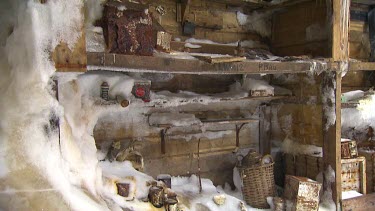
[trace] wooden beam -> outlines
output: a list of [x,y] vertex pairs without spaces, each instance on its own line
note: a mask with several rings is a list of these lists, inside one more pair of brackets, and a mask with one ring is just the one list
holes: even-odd
[[371,193],[373,194],[369,194],[361,196],[343,200],[342,203],[342,210],[345,211],[364,211],[375,210],[375,193]]
[[375,69],[375,62],[350,62],[349,66],[349,70],[352,71],[374,71]]
[[265,61],[257,61],[247,60],[242,62],[222,63],[212,64],[201,61],[197,59],[183,59],[152,56],[141,56],[103,53],[91,52],[87,53],[88,70],[104,70],[130,72],[148,72],[171,73],[196,74],[270,74],[293,73],[305,73],[311,70],[324,71],[332,68],[336,65],[330,63],[314,61],[283,62]]
[[[332,173],[326,170],[330,167],[334,170],[335,174],[335,178],[333,182],[324,180],[328,177],[324,177],[323,187],[323,191],[332,190],[332,198],[334,201],[338,211],[340,208],[340,202],[342,197],[341,188],[341,73],[335,72],[324,72],[323,75],[323,85],[322,89],[323,103],[323,153],[324,169],[324,174],[330,174]],[[329,92],[334,92],[334,98],[329,98]],[[332,122],[332,118],[336,118],[334,122]],[[332,125],[328,124],[332,123]]]
[[[349,32],[350,0],[332,0],[332,5],[327,5],[331,14],[327,13],[329,21],[332,17],[332,57],[334,62],[338,62],[338,69],[336,72],[328,73],[324,73],[323,78],[322,97],[323,95],[323,130],[323,156],[325,173],[329,173],[327,170],[330,165],[335,173],[335,180],[331,183],[327,181],[324,181],[323,186],[324,191],[331,189],[332,191],[332,198],[336,205],[336,210],[341,210],[342,189],[341,184],[341,84],[342,72],[348,71],[349,55],[349,49],[348,40]],[[327,92],[330,92],[333,91],[334,97],[330,98]],[[332,125],[328,125],[332,122],[332,118],[336,118]]]
[[201,60],[212,64],[221,63],[238,62],[246,60],[246,57],[236,57],[230,56],[220,57],[202,56],[193,56]]
[[349,30],[350,4],[350,0],[333,0],[333,7],[332,22],[333,26],[332,37],[332,58],[336,61],[346,62],[349,58],[349,44],[348,46],[349,38]]

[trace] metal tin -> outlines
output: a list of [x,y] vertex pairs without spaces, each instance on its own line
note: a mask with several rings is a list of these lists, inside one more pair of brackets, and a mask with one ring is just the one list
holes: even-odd
[[167,174],[161,174],[157,176],[157,180],[160,181],[161,181],[169,188],[171,188],[171,175]]
[[149,197],[149,201],[151,202],[153,206],[157,208],[161,208],[164,204],[164,191],[163,187],[157,186],[152,186],[151,188],[150,186],[148,197]]
[[141,99],[145,102],[150,102],[150,95],[151,81],[135,81],[134,84],[132,91],[132,93],[136,98],[140,98]]
[[109,100],[109,86],[107,82],[103,82],[101,85],[101,90],[100,94],[101,98],[107,101]]
[[126,183],[116,183],[117,189],[118,196],[119,195],[124,197],[128,197],[129,196],[130,184]]

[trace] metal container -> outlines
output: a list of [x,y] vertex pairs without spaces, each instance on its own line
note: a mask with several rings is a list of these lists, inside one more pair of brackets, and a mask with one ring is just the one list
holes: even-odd
[[132,54],[148,56],[152,56],[155,44],[153,29],[153,23],[152,18],[147,6],[140,4],[125,4],[119,1],[109,1],[104,5],[103,20],[103,34],[110,53]]
[[165,210],[168,211],[176,211],[178,210],[177,207],[178,200],[176,199],[166,199],[165,202]]
[[129,196],[130,184],[126,183],[116,183],[117,191],[118,195],[125,197],[128,197]]
[[149,102],[150,100],[150,95],[151,81],[135,81],[134,84],[132,91],[132,93],[136,98],[140,98],[141,99],[145,102]]
[[171,175],[167,174],[161,174],[157,176],[157,180],[160,181],[161,181],[169,188],[171,188]]
[[109,86],[107,82],[103,82],[101,85],[100,95],[102,99],[103,99],[107,101],[109,100]]
[[153,206],[157,208],[161,208],[164,204],[164,191],[163,187],[157,186],[154,186],[150,187],[148,196],[149,200],[152,204]]

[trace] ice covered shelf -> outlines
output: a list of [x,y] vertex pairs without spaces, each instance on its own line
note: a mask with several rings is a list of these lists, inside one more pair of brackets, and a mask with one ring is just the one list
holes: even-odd
[[240,62],[216,63],[212,64],[192,57],[188,54],[183,56],[164,55],[148,56],[129,55],[98,52],[87,52],[87,67],[88,71],[95,70],[102,70],[126,72],[144,72],[167,73],[201,74],[267,74],[294,73],[321,72],[335,69],[338,65],[334,63],[327,62],[323,60],[309,60],[287,61],[248,60],[245,60]]

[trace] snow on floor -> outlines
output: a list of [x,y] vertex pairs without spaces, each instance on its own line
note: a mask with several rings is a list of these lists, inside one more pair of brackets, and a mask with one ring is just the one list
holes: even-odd
[[[236,210],[240,210],[240,203],[242,200],[232,196],[233,195],[241,195],[234,191],[228,190],[231,195],[229,195],[224,192],[223,188],[214,186],[211,180],[207,179],[202,179],[202,193],[199,193],[199,180],[197,176],[193,175],[190,177],[172,177],[172,190],[176,192],[180,197],[181,201],[188,202],[186,207],[191,211],[208,210],[223,211]],[[226,199],[224,205],[217,205],[213,200],[213,196],[224,195]],[[268,210],[266,209],[258,209],[245,205],[248,211],[257,210]]]

